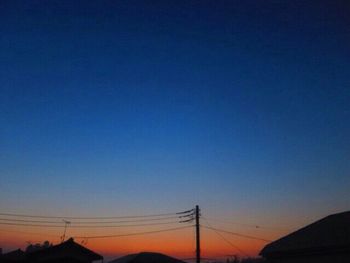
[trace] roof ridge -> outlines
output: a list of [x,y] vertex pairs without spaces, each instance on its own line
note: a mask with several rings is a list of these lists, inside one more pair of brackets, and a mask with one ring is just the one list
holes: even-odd
[[[332,244],[336,246],[348,242],[346,237],[343,236],[350,232],[350,225],[346,224],[348,218],[350,218],[350,211],[345,211],[338,213],[329,215],[313,222],[282,237],[268,244],[261,250],[260,255],[284,251],[292,251],[300,249],[310,249],[321,245],[322,246],[330,247]],[[343,238],[339,238],[339,229],[341,228],[342,233],[340,236]],[[334,231],[330,234],[329,228],[332,228]],[[332,233],[336,230],[336,234]],[[330,240],[331,236],[333,239]]]
[[325,217],[325,218],[339,215],[344,214],[350,213],[350,210],[346,210],[348,211],[339,212],[331,214]]

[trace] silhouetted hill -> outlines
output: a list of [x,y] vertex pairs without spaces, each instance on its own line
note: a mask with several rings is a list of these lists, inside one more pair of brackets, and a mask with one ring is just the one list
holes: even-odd
[[131,254],[114,260],[109,262],[110,263],[185,263],[185,262],[169,256],[160,253],[148,252],[140,252],[142,253],[135,254]]

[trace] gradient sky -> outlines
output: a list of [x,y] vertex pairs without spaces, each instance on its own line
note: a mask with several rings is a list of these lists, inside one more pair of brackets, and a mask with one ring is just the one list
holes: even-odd
[[[295,229],[329,214],[349,209],[350,159],[350,5],[348,1],[281,1],[275,0],[253,1],[125,1],[9,1],[0,1],[0,150],[0,211],[33,214],[98,216],[171,212],[193,208],[197,203],[205,216],[239,222]],[[114,254],[150,249],[186,256],[184,244],[191,244],[191,230],[186,241],[175,235],[154,236],[153,243],[146,246],[145,238],[132,238],[130,242],[114,241],[92,243],[99,251]],[[9,232],[15,228],[0,226],[0,246],[7,248],[25,245],[26,237]],[[259,232],[236,225],[225,225],[229,229],[273,239],[288,232]],[[213,255],[218,251],[236,252],[213,236],[207,250]],[[233,242],[255,255],[263,244],[232,238]]]

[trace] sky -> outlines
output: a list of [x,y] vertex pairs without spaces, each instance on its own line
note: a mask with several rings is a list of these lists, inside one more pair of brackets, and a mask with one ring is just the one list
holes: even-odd
[[[264,1],[208,0],[146,1],[30,1],[2,0],[0,7],[0,212],[36,215],[95,216],[154,214],[188,210],[198,204],[204,217],[237,223],[212,222],[215,226],[272,240],[329,214],[349,210],[350,164],[350,105],[350,4],[346,0],[292,1],[268,0]],[[150,249],[181,257],[193,254],[193,230],[182,230],[175,233],[119,239],[89,241],[88,246],[104,254],[114,255]],[[64,230],[0,225],[0,246],[8,250],[26,245],[26,241],[34,239],[46,240],[49,234],[60,236]],[[203,229],[203,253],[210,256],[221,254],[240,254],[211,231]],[[257,255],[264,243],[226,235],[232,242],[250,255]],[[269,226],[269,229],[254,229],[241,224]],[[82,230],[69,229],[68,235],[81,234]]]

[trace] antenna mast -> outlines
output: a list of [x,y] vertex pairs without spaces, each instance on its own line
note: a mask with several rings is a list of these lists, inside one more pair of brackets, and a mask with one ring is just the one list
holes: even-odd
[[63,219],[64,225],[64,230],[63,234],[61,238],[61,242],[64,242],[66,233],[67,226],[72,222]]

